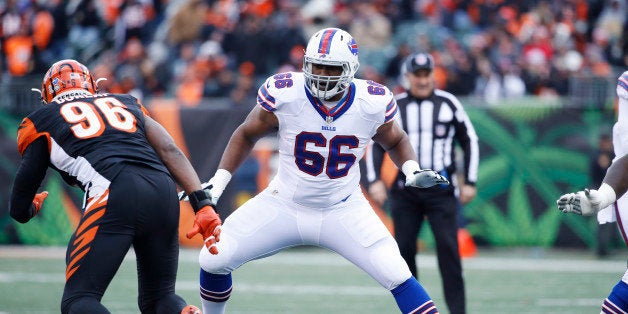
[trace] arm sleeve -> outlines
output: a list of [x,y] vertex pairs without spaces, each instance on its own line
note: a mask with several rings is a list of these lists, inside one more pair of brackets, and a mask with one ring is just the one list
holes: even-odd
[[9,202],[10,214],[12,218],[21,223],[26,223],[34,216],[34,208],[32,204],[33,199],[39,187],[45,176],[48,165],[49,156],[47,138],[42,136],[32,142],[24,151],[21,162],[16,175]]
[[377,143],[371,140],[366,156],[366,171],[367,181],[370,183],[381,179],[381,169],[384,157],[385,151],[383,147]]

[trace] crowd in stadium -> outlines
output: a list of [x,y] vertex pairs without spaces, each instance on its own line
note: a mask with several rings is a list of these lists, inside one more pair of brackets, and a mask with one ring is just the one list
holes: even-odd
[[197,106],[204,97],[230,97],[233,103],[250,105],[261,79],[272,73],[301,69],[303,50],[307,39],[315,31],[324,27],[339,27],[351,33],[358,43],[361,63],[358,76],[387,84],[394,90],[398,83],[400,61],[411,52],[424,51],[431,53],[436,60],[435,78],[438,86],[460,96],[479,95],[488,103],[498,103],[502,98],[529,95],[553,97],[567,95],[570,77],[581,75],[606,78],[615,77],[628,65],[628,6],[625,0],[567,0],[545,1],[485,0],[376,0],[368,1],[346,0],[115,0],[7,0],[0,2],[0,41],[2,52],[0,83],[41,74],[54,62],[63,58],[74,58],[94,69],[94,76],[108,78],[100,87],[110,92],[129,93],[140,98],[163,96],[176,98],[182,105]]

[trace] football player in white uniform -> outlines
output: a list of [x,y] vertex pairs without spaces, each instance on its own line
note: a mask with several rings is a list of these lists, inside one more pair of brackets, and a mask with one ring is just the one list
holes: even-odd
[[[266,189],[244,204],[228,217],[223,224],[219,242],[208,236],[209,243],[200,252],[199,261],[202,269],[200,279],[203,313],[223,313],[232,288],[231,272],[249,261],[269,256],[289,247],[308,245],[323,247],[338,253],[365,271],[393,294],[402,313],[438,313],[428,294],[412,275],[400,254],[395,240],[373,211],[359,187],[360,172],[358,162],[363,156],[368,142],[373,139],[387,149],[393,160],[407,176],[406,186],[426,187],[449,182],[433,170],[421,170],[405,133],[393,119],[397,110],[393,95],[384,85],[354,78],[358,65],[358,47],[351,34],[336,28],[326,28],[315,33],[309,41],[304,58],[303,73],[289,72],[270,76],[259,89],[256,106],[232,135],[215,174],[208,182],[208,190],[215,205],[234,172],[241,165],[259,138],[277,130],[279,141],[279,165],[277,174]],[[218,251],[217,255],[211,255],[207,248]]]
[[[615,155],[614,162],[615,162],[620,158],[628,154],[628,70],[619,77],[617,88],[618,104],[617,108],[618,117],[616,122],[613,127],[613,147]],[[628,195],[620,196],[618,193],[618,198],[609,211],[611,215],[610,222],[617,221],[620,231],[625,243],[628,243]],[[599,214],[597,218],[601,218]]]
[[[592,215],[614,204],[614,218],[618,223],[619,228],[625,241],[628,224],[628,197],[625,193],[628,189],[628,70],[619,77],[617,86],[618,106],[619,113],[618,119],[613,128],[613,141],[616,157],[608,169],[601,185],[597,190],[587,190],[562,195],[557,201],[558,208],[563,212],[584,215]],[[603,303],[601,313],[628,313],[628,269]]]

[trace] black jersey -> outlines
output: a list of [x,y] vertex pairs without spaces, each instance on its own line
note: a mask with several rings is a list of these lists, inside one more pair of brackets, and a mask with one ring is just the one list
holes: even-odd
[[50,102],[32,113],[21,122],[18,131],[18,151],[22,154],[31,143],[42,136],[47,139],[50,165],[59,172],[70,183],[78,183],[83,189],[90,183],[111,181],[128,164],[140,165],[168,173],[167,169],[147,140],[145,133],[144,117],[148,114],[145,108],[133,96],[118,94],[100,94],[102,95],[77,96]]

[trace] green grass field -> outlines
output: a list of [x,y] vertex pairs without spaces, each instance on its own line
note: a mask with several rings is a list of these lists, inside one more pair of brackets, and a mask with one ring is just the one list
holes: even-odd
[[[535,249],[480,250],[478,256],[464,260],[468,313],[599,313],[601,302],[626,270],[625,252],[620,252],[605,260],[598,260],[588,251],[554,251]],[[233,273],[234,290],[227,308],[229,313],[398,313],[393,297],[366,274],[337,255],[318,248],[303,248],[288,250],[263,260],[250,262]],[[0,313],[58,313],[64,278],[64,248],[18,247],[0,247]],[[137,288],[134,257],[129,255],[103,298],[103,303],[114,313],[138,313],[136,302]],[[181,249],[177,292],[189,302],[200,306],[198,294],[198,267],[196,250]],[[433,298],[442,313],[447,313],[436,263],[433,252],[419,254],[420,280]]]

